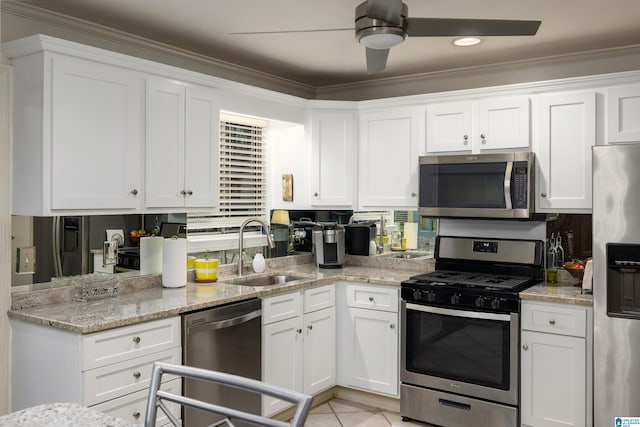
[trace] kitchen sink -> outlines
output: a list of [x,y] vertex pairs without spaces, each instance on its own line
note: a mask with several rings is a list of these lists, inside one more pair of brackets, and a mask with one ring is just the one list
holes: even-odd
[[242,277],[234,279],[229,280],[225,280],[225,283],[228,283],[241,286],[268,286],[272,285],[283,284],[294,281],[308,279],[308,277],[294,275],[282,274],[273,274],[269,275],[256,277]]

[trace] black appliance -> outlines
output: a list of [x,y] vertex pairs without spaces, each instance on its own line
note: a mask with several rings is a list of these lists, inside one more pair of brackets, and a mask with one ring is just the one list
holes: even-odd
[[312,235],[313,227],[318,224],[309,220],[301,220],[299,221],[293,221],[292,224],[292,237],[291,235],[293,250],[295,251],[308,252],[312,252],[313,248],[312,243]]
[[370,253],[370,242],[375,239],[377,229],[375,224],[349,224],[344,226],[345,228],[345,250],[346,254],[355,255],[361,255],[368,256]]
[[312,236],[314,251],[317,263],[320,268],[341,268],[344,262],[345,246],[345,232],[342,226],[332,223],[315,226],[313,229]]
[[405,418],[418,420],[448,427],[469,426],[514,427],[519,425],[519,355],[520,305],[519,292],[543,280],[543,242],[534,240],[496,239],[437,236],[435,252],[435,271],[415,276],[401,284],[401,383],[401,415]]
[[464,155],[426,156],[419,157],[419,212],[420,216],[439,217],[491,218],[534,219],[535,154],[531,152],[512,152],[512,153]]
[[140,247],[127,247],[123,248],[118,248],[116,270],[121,272],[131,270],[140,270]]
[[290,229],[289,225],[284,224],[272,223],[270,226],[270,231],[273,237],[274,243],[275,244],[274,248],[269,248],[269,254],[271,258],[276,257],[282,257],[288,255],[289,247]]

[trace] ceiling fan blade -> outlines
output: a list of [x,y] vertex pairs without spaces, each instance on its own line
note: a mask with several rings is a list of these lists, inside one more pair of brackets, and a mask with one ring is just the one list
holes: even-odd
[[382,20],[393,25],[401,25],[402,0],[367,0],[367,18]]
[[367,73],[372,74],[380,72],[384,70],[386,66],[386,64],[390,49],[378,49],[366,48]]
[[429,37],[448,36],[528,36],[535,35],[542,21],[514,20],[469,19],[427,18],[407,18],[408,24],[407,32],[408,36],[425,36]]
[[272,34],[277,34],[300,33],[320,32],[343,31],[354,31],[353,27],[348,28],[342,28],[320,29],[310,29],[288,30],[266,31],[239,32],[227,33],[230,35],[249,35]]

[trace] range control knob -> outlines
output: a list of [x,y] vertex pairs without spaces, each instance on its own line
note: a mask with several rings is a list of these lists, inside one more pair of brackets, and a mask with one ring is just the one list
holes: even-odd
[[485,298],[481,296],[477,298],[476,298],[475,302],[475,306],[480,308],[484,306]]
[[436,293],[434,291],[431,291],[427,292],[427,301],[430,302],[434,302],[436,299]]
[[413,291],[413,296],[414,300],[420,300],[422,296],[422,292],[419,290],[417,289]]
[[496,298],[491,301],[491,308],[494,309],[499,309],[500,307],[500,300],[497,298]]
[[457,294],[455,294],[450,297],[451,304],[455,305],[459,304],[460,300],[460,296]]

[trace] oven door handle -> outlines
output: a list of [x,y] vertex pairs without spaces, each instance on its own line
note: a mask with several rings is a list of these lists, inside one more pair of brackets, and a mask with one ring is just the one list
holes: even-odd
[[480,312],[452,309],[407,303],[406,306],[407,310],[413,310],[430,313],[459,317],[490,320],[507,321],[511,321],[511,316],[507,314]]

